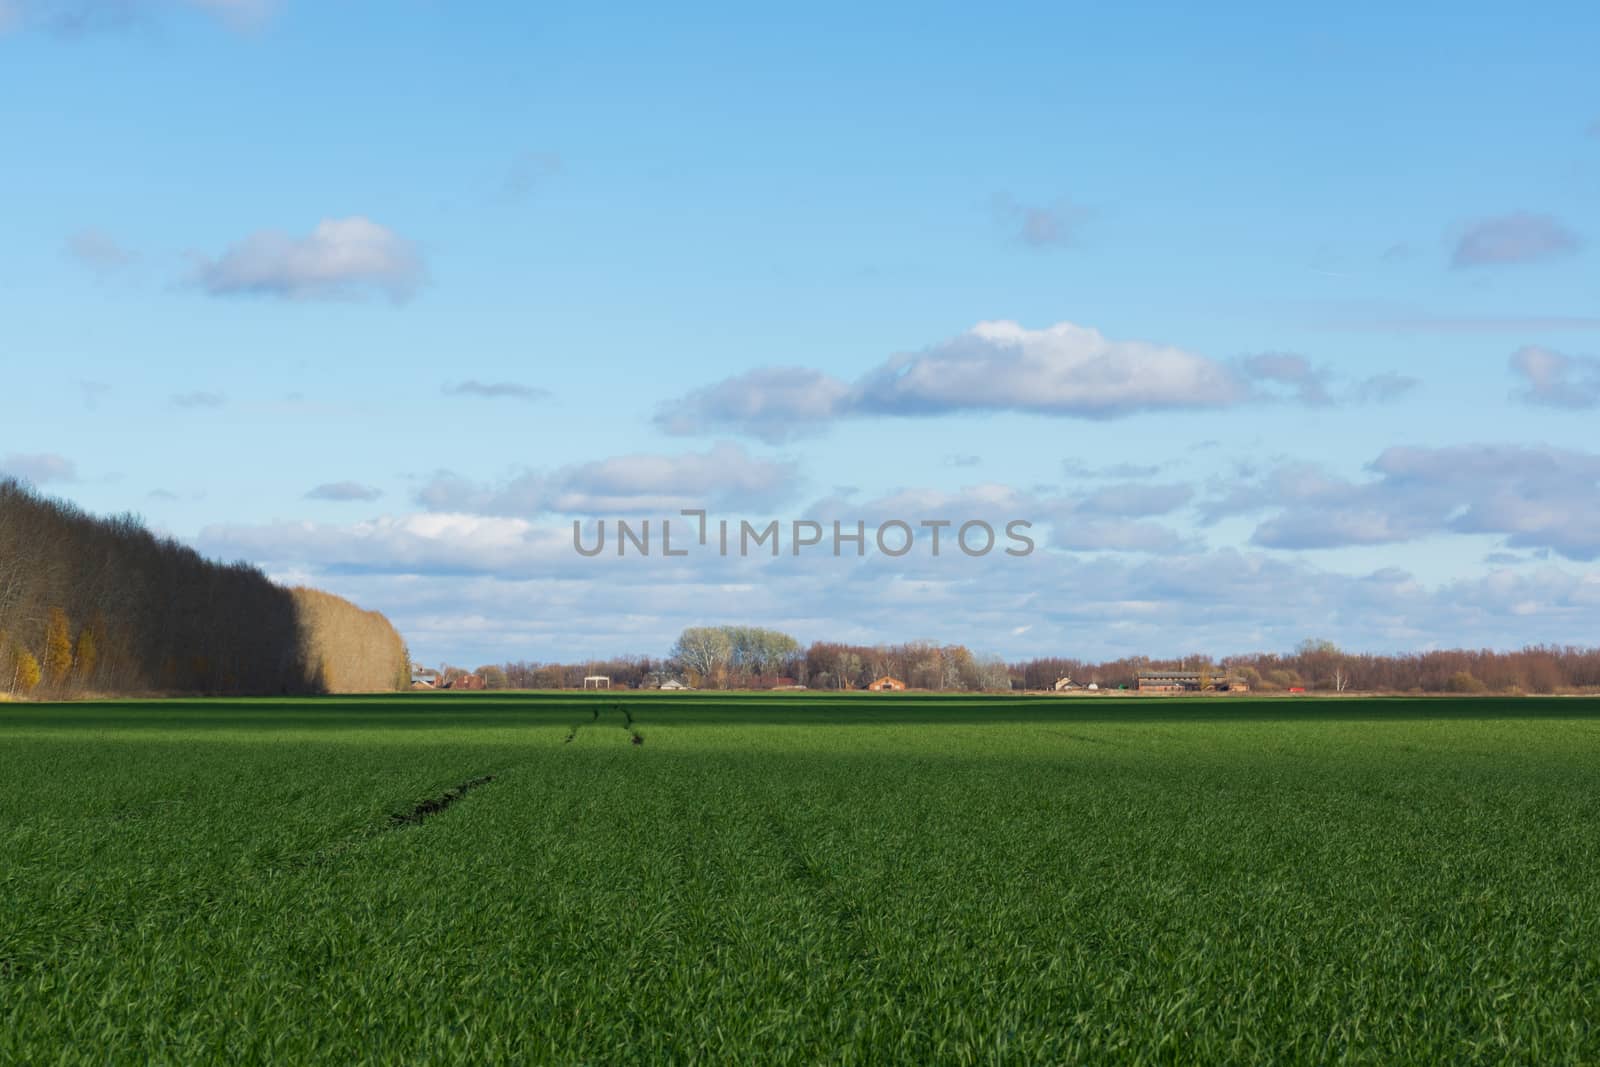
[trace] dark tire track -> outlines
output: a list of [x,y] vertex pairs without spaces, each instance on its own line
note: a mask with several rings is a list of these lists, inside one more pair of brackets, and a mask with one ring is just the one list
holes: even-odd
[[390,815],[389,829],[398,829],[409,826],[419,825],[429,817],[444,811],[461,799],[471,790],[494,781],[497,776],[490,774],[467,780],[437,796],[420,802],[407,811]]

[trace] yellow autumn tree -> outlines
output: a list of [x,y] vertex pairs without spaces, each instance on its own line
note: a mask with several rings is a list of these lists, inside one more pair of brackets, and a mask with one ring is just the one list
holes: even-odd
[[41,669],[38,661],[28,649],[18,646],[13,657],[14,661],[13,690],[25,694],[37,687],[41,679]]
[[66,681],[72,668],[73,652],[69,621],[64,611],[56,607],[50,611],[47,625],[44,655],[42,667],[50,686],[60,686]]

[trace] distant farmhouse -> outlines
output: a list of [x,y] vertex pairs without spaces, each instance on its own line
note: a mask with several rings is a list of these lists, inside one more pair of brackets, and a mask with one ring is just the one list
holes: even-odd
[[907,688],[906,683],[891,676],[886,675],[875,680],[868,685],[867,689],[873,691],[901,691]]
[[1248,691],[1248,685],[1240,678],[1210,671],[1197,669],[1176,671],[1154,670],[1140,672],[1137,677],[1137,691],[1142,692],[1166,693],[1210,691],[1237,693]]
[[448,676],[439,671],[430,668],[413,666],[411,676],[411,689],[416,690],[481,690],[486,688],[486,681],[481,675],[466,673],[454,673]]

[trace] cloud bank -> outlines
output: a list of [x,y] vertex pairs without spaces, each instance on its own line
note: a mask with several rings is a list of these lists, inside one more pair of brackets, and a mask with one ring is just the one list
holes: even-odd
[[1362,482],[1339,478],[1312,464],[1287,464],[1225,489],[1199,506],[1206,519],[1262,512],[1273,513],[1256,527],[1251,542],[1262,547],[1295,550],[1399,543],[1447,533],[1496,535],[1510,548],[1544,549],[1577,561],[1600,559],[1600,454],[1535,446],[1478,444],[1436,448],[1392,446],[1367,466],[1372,477]]
[[1270,353],[1224,362],[1169,345],[1109,339],[1096,329],[1063,322],[1043,329],[1030,329],[1010,321],[982,322],[953,339],[918,352],[896,356],[851,383],[818,370],[795,367],[759,368],[693,391],[660,407],[655,422],[667,434],[685,435],[715,431],[739,433],[775,444],[813,434],[839,418],[878,416],[916,417],[965,412],[1014,412],[1091,419],[1111,419],[1148,411],[1220,410],[1249,401],[1285,400],[1310,405],[1390,399],[1413,387],[1415,380],[1384,374],[1350,387],[1337,386],[1330,373],[1296,354]]

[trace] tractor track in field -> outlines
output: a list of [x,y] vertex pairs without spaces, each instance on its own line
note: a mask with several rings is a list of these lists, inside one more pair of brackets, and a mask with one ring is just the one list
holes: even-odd
[[[637,729],[632,712],[624,704],[613,704],[612,709],[622,715],[623,721],[620,725],[629,735],[632,746],[642,746],[645,742],[643,734]],[[569,744],[576,740],[579,732],[585,725],[598,725],[601,720],[601,709],[597,706],[593,708],[590,720],[578,723],[570,727],[563,739],[563,744]]]
[[495,781],[497,775],[489,774],[464,781],[440,794],[417,803],[407,811],[391,814],[388,828],[392,830],[421,824],[429,817],[443,812],[460,800],[471,790]]

